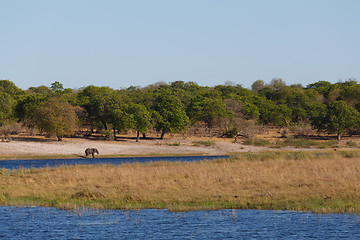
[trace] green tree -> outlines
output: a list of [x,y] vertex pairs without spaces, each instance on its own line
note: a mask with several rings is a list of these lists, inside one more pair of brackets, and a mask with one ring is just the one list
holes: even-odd
[[312,106],[318,104],[318,94],[313,90],[305,90],[301,88],[295,88],[287,87],[281,90],[276,93],[277,95],[278,103],[284,104],[291,108],[292,112],[291,120],[296,123],[303,122],[309,122],[310,113]]
[[321,123],[316,126],[321,130],[326,130],[330,134],[336,133],[338,140],[341,140],[341,136],[343,135],[345,131],[350,129],[359,127],[360,119],[360,114],[355,108],[348,106],[345,102],[340,100],[341,101],[334,101],[328,104],[326,110],[326,114],[320,119]]
[[18,101],[15,110],[16,117],[21,121],[25,123],[27,126],[31,127],[35,127],[37,118],[36,113],[37,115],[37,111],[43,101],[44,102],[46,99],[46,97],[40,94],[31,94]]
[[[325,99],[327,103],[331,102],[331,99],[329,100],[327,99],[329,96],[330,95],[330,99],[331,98],[335,97],[332,95],[337,92],[336,89],[340,88],[339,84],[331,84],[330,82],[326,81],[319,81],[308,85],[307,85],[306,89],[313,89],[322,95],[324,99]],[[331,94],[329,93],[333,93]]]
[[53,82],[55,83],[52,83],[50,88],[52,92],[56,93],[61,92],[65,91],[64,90],[63,84],[57,81]]
[[129,112],[131,113],[131,117],[132,121],[131,122],[132,128],[136,131],[137,135],[136,140],[138,142],[140,137],[140,133],[144,134],[147,133],[152,126],[152,122],[151,113],[147,110],[145,106],[141,104],[137,104],[133,103],[129,108]]
[[290,125],[292,113],[291,107],[290,109],[288,106],[282,104],[276,106],[275,111],[273,115],[273,122],[277,125]]
[[107,124],[111,121],[110,117],[111,118],[109,110],[110,102],[115,90],[108,87],[97,87],[92,85],[84,88],[77,96],[77,101],[80,106],[84,107],[88,114],[89,119],[87,120],[91,123],[92,127],[96,127],[98,128],[107,130],[108,128]]
[[189,107],[189,111],[188,112],[191,119],[193,123],[198,122],[204,122],[209,129],[211,129],[218,118],[228,117],[230,113],[227,109],[226,105],[221,97],[219,92],[215,91],[207,92],[204,94],[199,95],[193,99]]
[[132,125],[132,116],[129,110],[129,108],[132,103],[131,99],[127,96],[126,92],[122,91],[113,91],[112,93],[106,100],[104,108],[108,115],[108,119],[107,120],[112,126],[113,127],[114,139],[115,141],[116,135],[115,137],[116,131],[117,131],[130,129]]
[[166,133],[174,133],[179,132],[186,129],[189,124],[189,120],[182,102],[180,100],[171,90],[164,88],[160,88],[154,92],[155,96],[154,101],[152,107],[155,123],[155,129],[161,133],[161,140]]
[[35,87],[31,87],[28,89],[28,93],[31,94],[40,94],[46,96],[50,96],[52,93],[51,89],[48,87],[43,85],[41,86]]
[[258,107],[253,104],[248,102],[244,102],[242,106],[241,112],[243,113],[244,117],[244,119],[248,120],[252,120],[250,119],[257,121],[259,119],[260,113]]
[[78,122],[74,107],[69,104],[70,103],[60,101],[56,98],[51,98],[41,104],[36,113],[36,125],[44,131],[49,134],[57,135],[58,141],[62,140],[63,136],[72,134],[75,130],[78,125]]
[[272,79],[269,85],[269,86],[275,90],[279,90],[285,88],[287,86],[285,82],[280,78],[276,78]]
[[262,80],[256,80],[251,86],[252,91],[258,92],[259,91],[265,88],[266,86],[265,82]]
[[13,99],[17,100],[26,94],[25,93],[25,92],[19,88],[12,82],[8,80],[0,80],[0,91],[9,94]]
[[360,100],[360,85],[356,84],[357,85],[352,85],[343,87],[341,92],[340,95],[340,99],[344,101],[347,105],[352,106],[359,104]]
[[173,81],[169,87],[174,94],[180,99],[183,104],[185,109],[187,109],[191,102],[191,99],[200,94],[200,92],[204,91],[205,88],[200,86],[193,82],[186,82],[186,83],[182,81],[175,81],[174,83]]
[[1,125],[6,121],[14,121],[15,119],[15,108],[18,100],[22,98],[25,94],[25,92],[20,89],[12,82],[8,80],[0,80],[0,125]]
[[8,94],[0,91],[0,125],[2,125],[6,119],[7,120],[8,120],[12,118],[13,114],[13,107],[15,102],[13,98]]
[[[254,96],[249,96],[243,99],[242,101],[249,104],[252,104],[250,109],[250,110],[254,111],[252,112],[257,115],[257,110],[259,114],[259,122],[263,124],[284,125],[289,124],[290,120],[291,120],[292,110],[287,106],[283,104],[276,105],[275,102],[267,99],[263,96],[259,95],[252,95]],[[253,107],[252,105],[256,106],[257,108]]]

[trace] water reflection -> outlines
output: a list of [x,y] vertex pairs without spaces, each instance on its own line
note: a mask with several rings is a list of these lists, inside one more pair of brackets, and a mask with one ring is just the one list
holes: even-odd
[[77,211],[64,211],[51,208],[32,207],[28,208],[0,207],[0,239],[7,239],[140,239],[255,239],[308,239],[312,238],[321,239],[360,239],[360,221],[358,215],[338,214],[330,214],[322,215],[284,211],[233,210],[179,212],[171,212],[164,210],[147,209],[134,211],[108,210],[97,210],[85,209]]

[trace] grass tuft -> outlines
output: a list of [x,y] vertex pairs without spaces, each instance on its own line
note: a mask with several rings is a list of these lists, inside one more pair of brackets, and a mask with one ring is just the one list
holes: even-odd
[[171,142],[173,143],[168,143],[168,146],[180,146],[180,142]]
[[247,138],[249,139],[245,139],[243,142],[244,145],[248,145],[261,146],[269,146],[274,145],[271,142],[265,139]]

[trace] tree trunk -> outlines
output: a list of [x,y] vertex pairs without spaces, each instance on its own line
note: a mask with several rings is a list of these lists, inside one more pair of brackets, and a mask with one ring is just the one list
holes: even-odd
[[338,134],[337,137],[338,141],[342,140],[341,139],[341,134]]
[[113,128],[113,133],[114,141],[116,141],[116,130],[114,126]]
[[104,125],[104,130],[108,130],[107,127],[107,125],[105,121],[102,121],[103,127]]
[[58,140],[58,141],[62,141],[62,136],[57,136]]
[[165,134],[165,131],[162,131],[160,139],[163,139]]
[[139,142],[140,136],[140,131],[137,131],[137,135],[136,142]]

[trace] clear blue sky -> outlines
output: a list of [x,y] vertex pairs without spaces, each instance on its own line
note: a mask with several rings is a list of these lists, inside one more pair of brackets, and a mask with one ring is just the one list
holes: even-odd
[[117,89],[132,86],[146,86],[159,81],[172,82],[178,80],[193,81],[203,86],[212,86],[222,84],[228,81],[248,87],[256,80],[260,79],[269,82],[274,78],[281,78],[288,84],[307,84],[322,80],[333,82],[350,78],[360,79],[360,0],[176,0],[12,0],[0,0],[0,79],[9,79],[22,89],[41,85],[50,86],[52,82],[59,81],[67,88],[78,88],[89,85],[108,86]]

